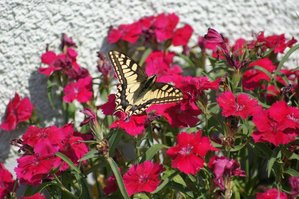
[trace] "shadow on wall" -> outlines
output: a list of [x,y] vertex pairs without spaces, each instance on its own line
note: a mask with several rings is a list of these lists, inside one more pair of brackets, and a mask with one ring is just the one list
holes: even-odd
[[[31,73],[29,80],[29,91],[30,95],[29,96],[32,103],[35,111],[37,115],[40,120],[40,125],[44,127],[50,125],[55,125],[59,126],[62,125],[63,118],[61,113],[51,107],[50,103],[47,96],[47,77],[46,77],[36,71]],[[10,153],[11,147],[10,142],[14,139],[20,137],[26,131],[26,127],[22,126],[23,125],[19,125],[18,129],[11,132],[8,132],[0,130],[0,162],[4,162],[7,158],[17,158],[15,157],[10,157]]]

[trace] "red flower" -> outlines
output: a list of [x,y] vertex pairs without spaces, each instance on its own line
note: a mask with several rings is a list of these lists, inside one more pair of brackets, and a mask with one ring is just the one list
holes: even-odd
[[129,42],[133,44],[138,40],[140,35],[142,32],[142,27],[140,23],[138,22],[134,22],[136,23],[129,24],[125,24],[121,25],[117,28],[111,29],[108,34],[108,42],[112,44],[118,42],[119,40],[123,40]]
[[0,128],[6,131],[10,131],[15,129],[19,123],[29,120],[31,117],[33,109],[33,107],[28,97],[26,97],[22,99],[20,97],[16,92],[15,95],[13,99],[11,99],[7,106],[5,116],[0,126]]
[[157,188],[160,183],[160,181],[159,177],[161,173],[164,170],[162,165],[154,163],[150,161],[146,161],[138,165],[134,165],[124,174],[123,178],[126,189],[129,195],[130,196],[131,196],[136,193],[143,192],[152,192]]
[[66,53],[64,53],[57,55],[52,51],[48,51],[43,54],[42,53],[41,59],[42,63],[43,63],[49,66],[46,68],[39,68],[38,71],[42,74],[49,76],[54,72],[60,70],[62,70],[67,74],[72,72],[72,70],[77,71],[81,70],[80,69],[80,67],[76,61],[77,53],[73,48],[68,48]]
[[217,186],[220,187],[221,190],[225,190],[226,189],[224,181],[226,181],[223,179],[227,177],[229,178],[233,176],[241,176],[241,177],[245,176],[245,171],[241,170],[240,168],[240,164],[236,161],[232,159],[229,159],[223,156],[219,157],[215,156],[210,160],[209,165],[209,167],[212,169],[214,174],[215,174],[215,178],[214,181]]
[[[152,105],[147,111],[148,112],[155,110],[157,115],[165,117],[172,126],[177,127],[181,127],[194,126],[199,122],[198,116],[201,112],[197,105],[195,103],[201,97],[204,95],[203,91],[210,89],[216,90],[217,88],[218,90],[219,80],[213,81],[215,82],[210,82],[207,77],[189,77],[191,76],[183,77],[178,75],[172,80],[175,84],[183,93],[183,100],[178,103],[160,104],[156,105]],[[164,76],[164,80],[167,80],[166,76]]]
[[76,82],[72,82],[67,85],[66,86],[64,89],[64,95],[63,99],[65,102],[69,102],[69,103],[76,99],[78,101],[82,103],[84,103],[88,101],[92,98],[92,90],[91,92],[92,86],[92,78],[90,76],[80,79]]
[[287,199],[287,195],[283,192],[276,189],[277,188],[271,188],[273,189],[269,189],[265,192],[261,193],[257,193],[256,195],[256,199]]
[[43,179],[47,179],[51,177],[49,172],[53,169],[59,169],[60,171],[64,171],[69,168],[68,164],[55,155],[58,151],[64,154],[73,161],[75,165],[78,165],[78,160],[82,158],[88,151],[88,149],[80,136],[76,136],[72,125],[68,124],[60,128],[55,126],[51,126],[46,128],[39,128],[34,126],[30,126],[23,136],[23,147],[20,149],[26,149],[24,155],[18,159],[18,165],[15,170],[19,179],[23,182],[31,184],[40,184]]
[[109,176],[105,181],[105,187],[103,189],[105,195],[109,195],[116,191],[118,189],[118,185],[117,185],[115,176]]
[[115,94],[110,94],[108,97],[108,101],[102,105],[101,105],[97,108],[100,108],[105,115],[113,115],[114,112],[116,107],[115,101],[116,97]]
[[153,51],[147,58],[145,61],[146,65],[146,69],[145,70],[148,76],[157,75],[157,81],[160,82],[165,82],[169,83],[169,77],[174,80],[176,76],[181,74],[182,70],[179,66],[175,65],[172,66],[173,60],[173,56],[174,58],[175,54],[171,52],[167,53],[160,51]]
[[263,58],[253,62],[248,65],[249,70],[246,71],[243,75],[243,81],[242,81],[244,89],[253,90],[260,87],[261,85],[261,81],[265,81],[269,82],[270,81],[270,77],[265,73],[260,70],[256,69],[251,69],[252,67],[257,66],[261,67],[268,71],[271,73],[277,68],[272,62],[269,58]]
[[36,193],[36,194],[29,196],[21,197],[21,199],[46,199],[46,198],[43,194],[39,193]]
[[117,114],[119,118],[119,120],[114,121],[110,126],[110,128],[120,128],[124,130],[130,135],[133,136],[139,135],[139,134],[143,133],[143,132],[145,128],[145,124],[147,117],[147,115],[134,115],[128,118],[127,118],[125,113],[121,112],[117,112]]
[[289,179],[289,183],[291,187],[291,193],[290,193],[293,198],[294,198],[299,195],[299,177],[293,176],[292,175]]
[[223,36],[214,29],[212,28],[208,28],[208,32],[207,33],[204,37],[205,40],[210,43],[221,44],[223,44],[225,40],[224,40]]
[[297,41],[297,40],[293,38],[290,40],[286,42],[286,38],[285,38],[284,34],[278,35],[274,35],[266,37],[264,36],[264,32],[261,32],[259,36],[258,34],[257,41],[258,42],[263,43],[264,47],[265,45],[266,47],[274,50],[274,53],[283,53],[286,47],[292,47]]
[[172,44],[175,46],[179,46],[183,45],[181,46],[187,45],[188,42],[193,32],[193,28],[189,25],[187,24],[181,28],[176,29],[176,32],[175,30],[174,35],[172,40]]
[[157,16],[155,21],[154,22],[153,27],[154,25],[154,31],[158,42],[162,42],[173,37],[174,31],[175,28],[179,21],[179,17],[175,14],[174,13],[170,14],[166,14],[162,13]]
[[298,116],[293,115],[292,113],[293,108],[287,106],[284,101],[280,101],[275,103],[267,110],[262,110],[258,112],[253,115],[253,121],[256,126],[258,131],[253,133],[252,135],[255,142],[269,142],[277,146],[281,144],[287,144],[295,140],[297,133],[298,135],[298,131],[294,128],[297,124]]
[[4,198],[12,191],[13,191],[15,180],[14,182],[13,177],[11,173],[4,167],[2,163],[0,163],[0,177],[1,175],[0,182],[0,198]]
[[25,183],[29,184],[34,185],[40,184],[42,181],[42,179],[45,179],[49,177],[51,169],[52,170],[57,165],[57,161],[59,161],[59,159],[54,156],[46,157],[39,157],[39,156],[35,154],[36,155],[25,155],[17,159],[18,165],[15,169],[16,174],[21,183]]
[[187,174],[191,174],[195,175],[204,165],[204,157],[207,153],[209,151],[214,151],[216,150],[211,144],[208,138],[206,137],[202,137],[201,135],[201,131],[196,132],[198,133],[194,133],[190,134],[185,132],[181,133],[177,136],[177,143],[175,146],[171,147],[167,150],[167,155],[168,155],[172,158],[172,162],[171,163],[173,168],[176,168],[182,172]]
[[221,94],[221,95],[217,97],[217,101],[222,110],[222,115],[226,117],[233,116],[238,116],[242,118],[242,119],[246,119],[248,116],[252,116],[256,111],[260,110],[260,106],[258,105],[258,101],[255,99],[250,99],[249,95],[243,94],[239,94],[239,95],[235,97],[233,93],[230,91],[228,91]]

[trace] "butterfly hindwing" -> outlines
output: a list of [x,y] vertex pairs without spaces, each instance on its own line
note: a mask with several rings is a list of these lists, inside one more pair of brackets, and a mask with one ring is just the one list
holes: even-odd
[[156,78],[155,76],[148,77],[137,63],[127,56],[126,55],[116,51],[110,51],[109,56],[112,62],[113,66],[115,70],[120,83],[117,87],[118,92],[116,95],[116,110],[124,111],[129,115],[134,115],[143,113],[151,104],[167,103],[172,102],[178,101],[182,99],[182,94],[180,90],[169,84],[161,83],[154,82]]

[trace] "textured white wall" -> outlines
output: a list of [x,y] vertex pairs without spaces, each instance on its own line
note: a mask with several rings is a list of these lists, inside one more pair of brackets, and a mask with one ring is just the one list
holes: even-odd
[[[207,0],[184,0],[176,1],[164,0],[158,1],[154,0],[150,1],[138,0],[129,1],[123,0],[76,0],[49,0],[45,1],[39,0],[1,0],[0,5],[0,117],[4,116],[5,106],[16,91],[31,98],[35,106],[45,119],[50,121],[58,114],[54,111],[50,111],[50,107],[46,97],[46,78],[36,72],[40,64],[40,56],[48,42],[50,49],[56,50],[60,41],[60,33],[65,32],[77,42],[79,53],[79,64],[95,72],[97,50],[105,50],[107,45],[105,39],[109,26],[131,22],[143,16],[164,12],[174,12],[180,16],[181,22],[190,23],[195,30],[195,35],[203,35],[209,26],[215,28],[231,39],[241,37],[250,38],[253,32],[265,31],[266,35],[274,33],[285,33],[289,37],[299,38],[299,0],[230,0],[226,1],[218,0],[211,1]],[[8,158],[10,148],[8,143],[9,139],[21,133],[21,131],[12,133],[0,132],[0,163],[6,159],[6,163],[12,167],[15,163],[14,158]]]

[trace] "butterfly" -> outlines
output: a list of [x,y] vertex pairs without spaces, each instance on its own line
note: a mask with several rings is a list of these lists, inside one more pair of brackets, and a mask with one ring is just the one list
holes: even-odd
[[183,95],[181,91],[177,88],[170,84],[156,82],[157,76],[153,75],[149,77],[145,74],[144,70],[133,60],[129,57],[124,54],[117,51],[110,51],[109,56],[119,81],[119,83],[117,86],[118,93],[116,95],[116,108],[115,112],[120,111],[126,112],[128,116],[142,114],[150,105],[154,104],[158,104],[174,102],[179,101],[183,99]]

